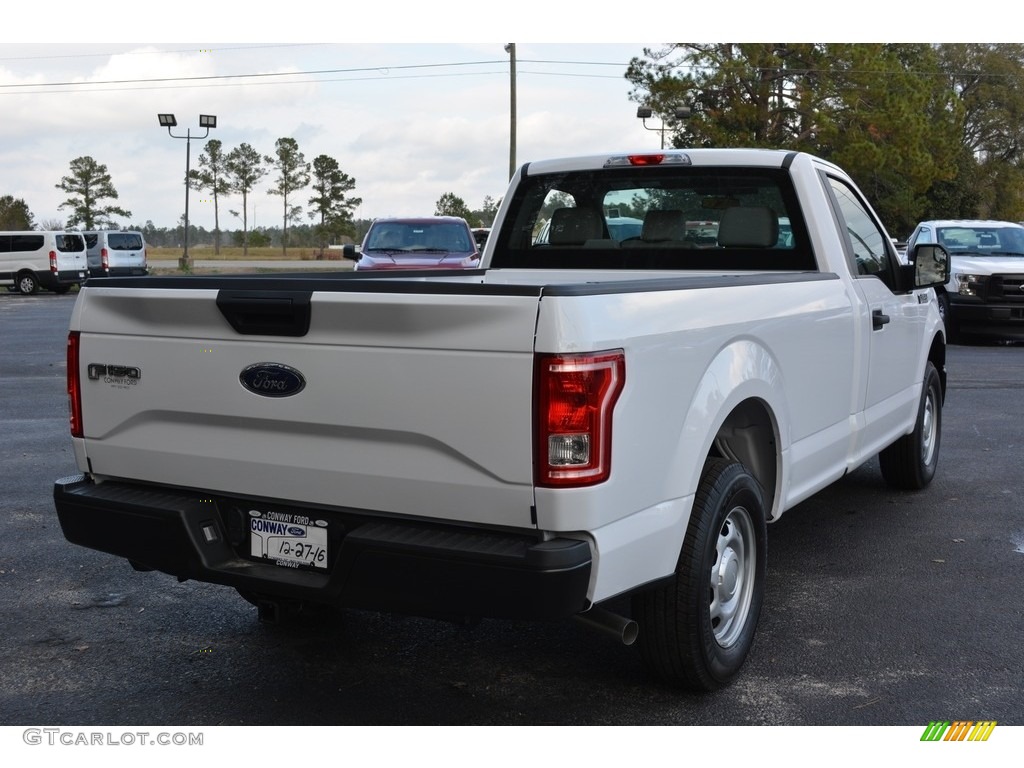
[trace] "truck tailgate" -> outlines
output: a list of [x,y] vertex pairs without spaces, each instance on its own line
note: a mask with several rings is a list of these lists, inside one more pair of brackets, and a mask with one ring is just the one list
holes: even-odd
[[[425,517],[519,527],[531,527],[533,351],[538,292],[409,291],[367,290],[364,280],[360,290],[262,291],[234,291],[226,313],[217,306],[223,289],[88,288],[79,299],[70,330],[88,329],[79,340],[84,434],[78,450],[98,478],[137,479],[216,492]],[[260,363],[287,367],[286,395],[243,384],[243,371],[258,377]],[[291,297],[305,303],[309,331],[274,328],[274,315]]]

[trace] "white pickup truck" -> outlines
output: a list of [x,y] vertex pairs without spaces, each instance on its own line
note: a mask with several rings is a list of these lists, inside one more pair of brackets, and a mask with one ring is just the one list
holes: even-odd
[[[137,568],[234,587],[268,619],[308,604],[405,612],[434,617],[580,618],[639,645],[648,668],[661,680],[700,691],[718,688],[735,676],[751,648],[764,594],[767,522],[878,454],[885,479],[899,489],[922,489],[936,472],[945,381],[945,340],[933,289],[947,280],[948,254],[938,245],[918,245],[901,266],[886,231],[850,178],[835,166],[811,156],[780,150],[703,150],[596,156],[528,163],[514,175],[476,271],[112,278],[88,281],[76,301],[67,347],[73,451],[81,474],[56,481],[54,502],[67,540],[128,559]],[[620,241],[610,235],[606,218],[611,211],[643,220],[640,235]]]

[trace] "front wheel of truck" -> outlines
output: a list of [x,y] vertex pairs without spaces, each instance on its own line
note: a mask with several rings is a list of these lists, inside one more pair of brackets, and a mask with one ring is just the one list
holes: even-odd
[[914,430],[880,452],[879,461],[883,477],[891,487],[904,490],[920,490],[927,486],[934,476],[937,466],[941,435],[943,393],[940,377],[933,363],[929,361],[926,366],[918,414]]
[[633,617],[639,625],[639,644],[645,665],[659,680],[691,690],[710,691],[726,685],[739,671],[751,648],[763,600],[766,565],[766,514],[761,486],[741,463],[715,458],[707,460],[695,499],[686,536],[674,576],[660,587],[637,594],[633,600]]

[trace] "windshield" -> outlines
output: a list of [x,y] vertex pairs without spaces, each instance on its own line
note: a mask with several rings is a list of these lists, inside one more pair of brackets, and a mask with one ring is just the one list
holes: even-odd
[[949,226],[938,229],[938,241],[951,253],[970,253],[982,255],[1024,256],[1024,227]]
[[373,225],[368,235],[363,251],[415,251],[471,253],[476,250],[474,241],[467,226],[456,222],[385,222]]
[[788,173],[784,170],[686,166],[588,170],[526,176],[518,186],[490,266],[603,269],[694,269],[813,270],[817,267]]

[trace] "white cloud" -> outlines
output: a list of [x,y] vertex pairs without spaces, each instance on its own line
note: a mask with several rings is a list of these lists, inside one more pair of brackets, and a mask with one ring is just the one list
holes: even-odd
[[[73,159],[87,154],[109,169],[121,206],[133,211],[130,223],[174,227],[183,213],[186,146],[193,169],[208,137],[220,140],[227,151],[244,142],[270,156],[277,138],[294,137],[308,162],[321,153],[333,156],[357,184],[354,194],[364,199],[357,216],[429,214],[440,195],[452,191],[473,207],[504,194],[509,165],[510,95],[508,56],[501,45],[140,45],[7,45],[0,60],[0,106],[9,117],[0,126],[3,193],[24,199],[38,221],[65,217],[58,207],[65,195],[55,187]],[[627,59],[642,52],[642,45],[569,45],[555,46],[522,45],[517,83],[517,163],[554,155],[621,149],[625,139],[653,145],[636,121],[623,76]],[[210,229],[213,225],[213,206],[201,193],[190,194],[190,221]],[[251,198],[265,224],[281,199],[265,195],[272,181],[268,175]],[[173,141],[157,122],[157,112],[174,112],[178,121]],[[221,227],[237,226],[225,210],[241,206],[240,198],[222,202]],[[216,114],[219,125],[207,134],[197,126],[199,114]],[[604,61],[615,66],[576,63]],[[298,73],[282,78],[264,74]]]

